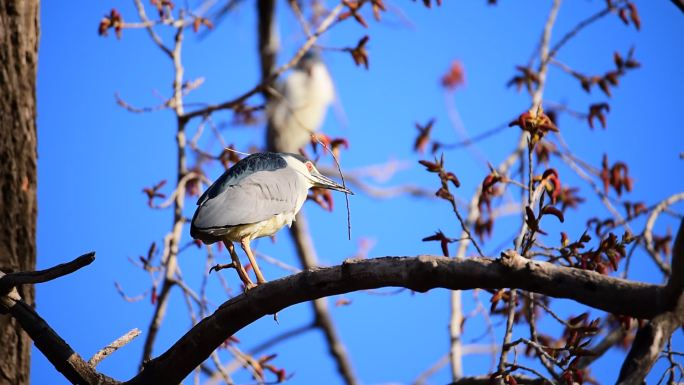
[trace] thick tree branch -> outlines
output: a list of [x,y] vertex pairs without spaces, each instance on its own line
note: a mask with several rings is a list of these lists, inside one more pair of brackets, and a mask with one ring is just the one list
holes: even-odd
[[17,291],[13,290],[14,286],[20,284],[45,282],[71,273],[91,263],[95,257],[92,252],[65,263],[45,270],[33,272],[19,272],[5,275],[0,271],[0,282],[11,291],[0,294],[0,310],[5,311],[15,318],[21,327],[35,343],[35,345],[65,378],[74,384],[113,384],[117,381],[99,373],[69,346],[49,325],[46,321],[39,316],[33,308],[22,300]]
[[[458,260],[435,256],[403,257],[387,257],[375,259],[347,260],[340,266],[312,269],[261,285],[224,303],[214,314],[204,319],[181,338],[166,353],[144,365],[142,372],[127,383],[131,384],[177,384],[208,357],[227,338],[259,318],[298,303],[352,291],[391,286],[404,287],[421,292],[436,288],[459,290],[507,287],[537,292],[549,296],[572,299],[597,309],[638,318],[653,318],[651,331],[642,332],[646,337],[636,340],[663,340],[683,321],[675,314],[681,314],[684,307],[681,292],[682,242],[684,238],[684,229],[680,229],[675,248],[675,272],[670,282],[681,282],[679,287],[663,286],[634,282],[603,275],[590,271],[558,266],[550,263],[529,260],[512,251],[506,253],[499,259],[477,258]],[[98,373],[77,354],[28,306],[14,296],[8,295],[1,298],[4,307],[15,317],[34,340],[36,345],[69,380],[75,383],[93,384],[98,383],[113,384],[117,381]],[[674,289],[679,295],[679,302],[675,304],[667,300]],[[633,348],[632,358],[643,350]],[[635,342],[635,347],[648,345]],[[653,349],[646,349],[649,358]],[[636,366],[643,373],[643,366]]]
[[436,288],[459,290],[508,287],[531,291],[555,297],[572,299],[589,306],[608,312],[649,319],[665,311],[670,304],[661,299],[665,290],[664,286],[634,282],[599,274],[595,272],[559,266],[544,262],[527,260],[512,251],[500,259],[474,258],[460,261],[444,257],[431,256],[409,257],[388,257],[375,259],[349,260],[338,266],[312,269],[264,284],[226,302],[212,315],[204,319],[175,343],[167,352],[147,363],[139,374],[128,383],[133,384],[153,383],[160,384],[177,384],[230,336],[265,315],[272,314],[297,303],[353,291],[390,286],[404,287],[421,292]]
[[621,385],[637,385],[642,384],[646,376],[657,359],[673,332],[684,323],[684,219],[680,225],[673,249],[672,274],[663,293],[663,301],[665,305],[665,309],[642,328],[638,331],[632,346],[622,366],[617,383]]
[[22,301],[18,301],[9,309],[9,313],[14,317],[34,342],[36,346],[65,378],[74,384],[111,384],[118,382],[98,372],[90,365],[63,340],[31,307]]
[[[458,380],[451,383],[448,385],[490,385],[492,381],[490,376],[474,376],[470,377],[463,377]],[[548,382],[541,378],[534,378],[525,376],[517,375],[512,375],[513,378],[515,378],[517,384],[524,385],[548,385]]]

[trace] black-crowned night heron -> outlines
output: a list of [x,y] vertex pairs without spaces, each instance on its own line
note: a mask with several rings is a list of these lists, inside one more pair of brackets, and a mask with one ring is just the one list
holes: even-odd
[[250,242],[256,238],[273,235],[285,225],[290,226],[306,199],[310,188],[317,187],[340,191],[353,195],[350,190],[322,175],[311,161],[300,155],[285,153],[273,153],[268,152],[249,155],[238,162],[220,176],[204,193],[197,202],[198,206],[192,220],[190,233],[193,238],[198,239],[207,244],[223,241],[231,256],[232,264],[219,267],[234,267],[248,290],[253,284],[240,262],[232,242],[239,242],[250,261],[256,275],[258,284],[266,282],[260,270],[250,247]]
[[279,95],[275,95],[269,102],[266,111],[268,118],[267,135],[267,147],[269,151],[296,153],[311,140],[311,134],[318,131],[325,117],[329,106],[334,98],[334,86],[328,70],[316,51],[309,51],[301,59],[290,74],[278,88]]

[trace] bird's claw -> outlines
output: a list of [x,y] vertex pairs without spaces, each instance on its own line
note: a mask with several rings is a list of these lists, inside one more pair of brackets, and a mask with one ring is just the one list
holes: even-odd
[[211,267],[209,271],[210,274],[212,271],[216,271],[217,272],[224,269],[229,268],[235,268],[234,264],[232,263],[228,264],[217,264]]
[[244,283],[243,281],[243,288],[244,288],[243,292],[246,293],[250,290],[258,286],[259,285],[252,283],[254,282]]

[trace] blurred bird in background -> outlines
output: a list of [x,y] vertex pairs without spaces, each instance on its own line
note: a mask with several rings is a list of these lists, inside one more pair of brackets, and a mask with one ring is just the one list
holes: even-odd
[[279,87],[278,93],[270,99],[266,111],[268,118],[266,141],[268,151],[288,153],[298,153],[301,148],[311,141],[311,135],[319,130],[335,94],[333,82],[329,73],[318,52],[310,50],[300,60],[292,72]]

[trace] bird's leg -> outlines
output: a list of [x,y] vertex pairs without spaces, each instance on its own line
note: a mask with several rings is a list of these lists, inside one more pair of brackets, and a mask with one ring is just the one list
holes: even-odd
[[247,255],[256,275],[257,279],[257,284],[262,284],[266,282],[265,278],[262,274],[250,247],[250,242],[248,238],[246,238],[241,240],[241,246]]
[[242,265],[236,252],[235,251],[234,246],[232,242],[228,240],[223,241],[231,256],[233,266],[236,270],[241,280],[245,286],[245,290],[249,290],[255,286],[249,277],[247,273]]

